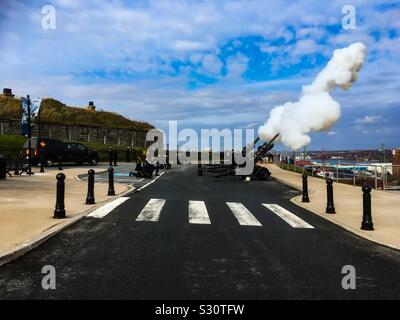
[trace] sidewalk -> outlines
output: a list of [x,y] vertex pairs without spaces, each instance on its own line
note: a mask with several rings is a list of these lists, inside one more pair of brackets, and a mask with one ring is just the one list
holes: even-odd
[[[17,251],[25,247],[33,246],[35,241],[53,233],[57,230],[76,221],[85,212],[94,209],[107,200],[115,198],[107,196],[108,184],[95,182],[95,193],[96,205],[85,205],[87,182],[78,180],[75,176],[87,173],[89,167],[65,168],[62,172],[66,175],[65,186],[65,199],[66,219],[52,219],[55,205],[56,183],[56,175],[60,172],[57,168],[45,169],[45,173],[39,173],[39,169],[35,168],[33,177],[27,175],[7,177],[7,181],[0,181],[0,257]],[[126,184],[115,183],[115,190],[117,195],[129,190]],[[97,172],[103,172],[107,168],[98,166],[93,168]]]
[[[338,225],[360,236],[375,242],[400,250],[400,192],[388,192],[377,190],[372,190],[371,194],[372,200],[372,218],[375,231],[365,231],[360,229],[362,218],[362,193],[361,188],[335,182],[333,185],[334,191],[334,202],[336,210],[336,214],[325,214],[326,202],[326,181],[321,179],[308,176],[308,182],[310,203],[301,203],[302,196],[293,197],[292,202]],[[295,173],[284,170],[273,164],[267,164],[266,167],[271,171],[272,177],[280,181],[297,189],[302,190],[302,178],[300,174]]]

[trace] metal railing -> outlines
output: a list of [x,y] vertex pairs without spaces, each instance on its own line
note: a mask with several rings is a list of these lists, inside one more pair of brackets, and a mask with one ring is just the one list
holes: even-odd
[[[312,165],[300,166],[295,164],[281,163],[277,163],[280,168],[300,174],[305,173],[311,176],[323,179],[329,177],[338,183],[343,183],[355,186],[362,186],[366,184],[370,185],[372,188],[384,190],[400,190],[400,165],[366,165],[370,170],[343,170],[339,165],[333,166],[335,165]],[[352,171],[351,173],[347,171]]]

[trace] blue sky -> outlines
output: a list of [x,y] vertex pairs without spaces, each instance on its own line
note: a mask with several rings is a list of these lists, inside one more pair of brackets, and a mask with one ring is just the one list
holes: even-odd
[[[244,0],[228,1],[163,0],[155,1],[111,1],[75,0],[20,1],[2,1],[0,16],[0,86],[13,88],[16,94],[55,98],[73,106],[85,106],[89,100],[94,100],[98,108],[118,112],[133,119],[145,120],[165,130],[169,120],[177,120],[180,128],[240,128],[257,127],[263,123],[274,106],[297,99],[303,85],[308,84],[328,61],[334,49],[360,41],[368,46],[368,56],[357,83],[348,91],[337,90],[332,94],[342,107],[342,117],[330,131],[313,134],[309,149],[377,148],[383,142],[389,147],[400,147],[400,98],[400,3],[396,1],[251,1]],[[46,30],[41,27],[42,7],[49,4],[56,8],[56,30]],[[356,10],[356,29],[344,30],[341,24],[342,6],[352,4]]]

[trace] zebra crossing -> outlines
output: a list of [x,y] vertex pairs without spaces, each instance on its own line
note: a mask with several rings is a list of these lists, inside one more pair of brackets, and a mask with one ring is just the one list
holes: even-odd
[[228,202],[226,203],[231,210],[235,217],[238,221],[240,225],[251,226],[262,226],[261,224],[256,218],[242,203],[234,202]]
[[158,221],[163,207],[165,204],[166,200],[164,199],[150,199],[148,203],[146,205],[142,210],[136,220],[137,221],[151,221],[155,222]]
[[211,223],[206,206],[204,201],[196,201],[190,200],[189,203],[189,223],[196,224],[211,224]]
[[315,228],[289,211],[282,207],[276,204],[261,204],[280,217],[282,219],[294,228],[306,228],[310,229]]
[[[261,206],[265,208],[265,212],[274,214],[293,228],[306,229],[314,229],[314,226],[305,221],[286,209],[277,204],[262,203]],[[261,223],[251,211],[240,202],[225,202],[227,207],[241,226],[263,227]],[[158,222],[162,213],[167,200],[152,198],[146,203],[135,220],[137,222]],[[205,201],[193,200],[188,200],[188,224],[199,224],[208,225],[212,224],[208,210]],[[130,198],[126,197],[121,197],[99,208],[88,215],[88,217],[97,218],[102,218]]]

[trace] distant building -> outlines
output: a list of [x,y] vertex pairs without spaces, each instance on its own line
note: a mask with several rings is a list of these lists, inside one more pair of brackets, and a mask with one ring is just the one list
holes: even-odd
[[96,106],[95,106],[93,101],[89,101],[89,105],[87,107],[88,110],[92,111],[96,111]]
[[[41,100],[40,123],[40,136],[44,137],[66,141],[91,142],[106,144],[125,145],[134,148],[144,148],[146,145],[146,135],[149,130],[154,128],[152,125],[146,122],[131,120],[117,113],[105,111],[101,110],[97,111],[93,101],[89,101],[85,108],[74,107],[68,106],[60,101],[50,98],[44,98]],[[0,134],[21,135],[21,99],[16,99],[10,88],[4,88],[2,94],[0,94]],[[36,137],[39,133],[39,125],[34,121],[35,124],[32,130],[32,135]]]
[[14,94],[12,94],[12,89],[8,88],[3,88],[3,95],[6,96],[10,97],[14,97]]

